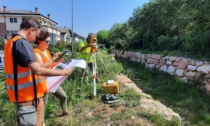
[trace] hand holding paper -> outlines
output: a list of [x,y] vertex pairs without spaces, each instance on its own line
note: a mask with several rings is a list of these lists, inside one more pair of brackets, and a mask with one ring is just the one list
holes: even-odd
[[66,76],[61,76],[47,77],[46,79],[47,87],[49,92],[53,92],[54,93],[57,89],[60,84],[67,78],[70,73],[71,75],[71,73],[75,67],[80,67],[85,69],[86,68],[86,64],[85,60],[78,60],[72,59],[72,61],[68,64],[60,63],[54,67],[57,68],[62,69],[66,72]]
[[64,74],[64,76],[68,76],[69,75],[73,72],[74,68],[65,68],[64,70],[63,68]]

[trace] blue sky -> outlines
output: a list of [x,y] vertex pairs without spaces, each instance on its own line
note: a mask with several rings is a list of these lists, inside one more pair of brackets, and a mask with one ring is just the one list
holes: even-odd
[[[96,33],[101,30],[110,30],[111,27],[116,23],[122,23],[126,21],[132,16],[133,10],[139,6],[142,7],[143,5],[144,4],[149,2],[149,0],[73,0],[73,31],[85,37],[87,37],[88,32],[89,33]],[[39,13],[47,17],[47,13],[51,15],[51,19],[58,23],[58,27],[64,27],[64,26],[72,28],[72,0],[0,0],[0,9],[3,9],[3,6],[7,6],[8,9],[15,10],[28,10],[35,11],[35,7],[38,7],[39,11]]]

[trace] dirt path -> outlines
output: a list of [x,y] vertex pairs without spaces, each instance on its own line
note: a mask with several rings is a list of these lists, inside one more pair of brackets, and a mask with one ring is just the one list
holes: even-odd
[[[90,126],[109,126],[113,125],[122,126],[155,126],[160,125],[152,119],[156,118],[152,115],[161,115],[164,119],[169,121],[170,122],[175,119],[181,123],[181,119],[179,115],[169,108],[168,108],[164,105],[158,101],[154,100],[150,95],[143,93],[141,89],[138,88],[134,82],[124,75],[120,74],[119,76],[118,74],[116,79],[119,83],[120,91],[122,93],[131,88],[135,90],[137,92],[141,94],[141,99],[136,103],[141,103],[137,105],[132,107],[129,107],[127,102],[123,101],[123,100],[117,103],[115,107],[111,106],[111,104],[106,104],[99,102],[94,102],[87,100],[85,100],[72,108],[72,113],[71,117],[67,118],[61,118],[60,122],[63,126],[63,122],[71,122],[71,118],[75,121],[76,125],[81,124],[79,125]],[[142,116],[139,114],[147,114],[150,116]],[[78,111],[78,110],[82,110],[81,113],[74,113]],[[89,120],[90,121],[85,121],[85,120]]]

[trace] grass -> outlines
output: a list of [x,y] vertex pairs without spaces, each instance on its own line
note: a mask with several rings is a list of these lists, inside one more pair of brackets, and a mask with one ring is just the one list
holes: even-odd
[[111,117],[111,122],[112,120],[114,124],[119,123],[123,120],[128,119],[130,119],[132,115],[133,111],[132,113],[131,109],[127,108],[129,109],[125,109],[118,113],[113,114]]
[[200,85],[199,83],[185,83],[174,77],[166,73],[161,72],[155,69],[149,69],[145,67],[145,66],[138,63],[122,60],[124,59],[117,58],[117,61],[122,63],[127,75],[133,80],[134,80],[135,84],[139,87],[146,93],[152,95],[153,98],[159,100],[159,101],[175,111],[176,112],[182,117],[184,124],[189,126],[193,125],[202,126],[206,126],[210,125],[210,95],[207,94]]
[[[133,125],[138,126],[142,124],[138,122],[134,123],[133,118],[139,119],[143,118],[155,124],[159,124],[163,122],[163,124],[169,124],[172,126],[173,123],[179,125],[177,121],[168,122],[164,122],[162,118],[151,115],[147,116],[150,118],[139,116],[139,112],[134,109],[140,105],[141,105],[140,99],[143,97],[132,89],[127,90],[117,95],[120,101],[110,105],[104,105],[100,99],[104,92],[102,87],[102,83],[97,84],[97,99],[93,100],[93,83],[90,74],[89,81],[82,81],[80,78],[82,71],[80,68],[76,68],[72,74],[61,85],[65,91],[68,97],[68,108],[71,112],[69,116],[65,118],[59,118],[55,117],[55,113],[57,113],[60,109],[59,100],[55,98],[52,94],[49,95],[49,99],[48,103],[46,107],[46,111],[45,117],[47,126],[79,126],[90,125],[94,126],[110,124],[111,126],[124,125]],[[123,64],[126,67],[126,62],[117,62],[110,60],[112,57],[111,55],[107,55],[105,51],[101,51],[100,54],[101,57],[104,61],[108,70],[110,71],[108,76],[107,73],[102,63],[98,59],[97,63],[99,70],[99,77],[101,82],[105,82],[109,79],[115,79],[116,74],[122,73],[126,73],[132,78],[138,81],[144,82],[148,85],[154,81],[147,81],[146,70],[142,73],[142,69],[141,72],[137,69],[129,68],[132,66],[136,67],[135,64],[131,63],[130,62],[131,66],[127,66],[129,69],[123,68]],[[16,121],[15,116],[15,109],[13,104],[8,100],[6,90],[0,91],[0,105],[3,106],[0,110],[0,122],[1,126],[15,125]],[[150,84],[147,88],[145,85],[144,89],[148,89],[152,92],[153,88]],[[1,83],[0,90],[5,88],[3,83]],[[210,116],[205,116],[207,121]],[[160,94],[159,94],[154,98],[158,98]],[[141,78],[139,74],[143,74]],[[149,119],[153,117],[155,119]],[[153,72],[150,73],[153,74]]]
[[168,121],[164,119],[161,115],[157,114],[153,114],[153,115],[143,112],[139,112],[136,114],[140,117],[146,118],[148,120],[154,123],[156,124],[154,125],[161,126],[180,126],[180,122],[179,124],[178,120],[174,119],[172,121]]

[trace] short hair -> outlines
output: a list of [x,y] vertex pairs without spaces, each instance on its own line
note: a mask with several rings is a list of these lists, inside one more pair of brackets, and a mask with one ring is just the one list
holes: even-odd
[[87,39],[94,35],[93,33],[88,33],[88,35],[86,39],[86,40],[89,44],[91,42]]
[[24,18],[20,26],[20,29],[25,29],[26,30],[31,28],[32,27],[37,28],[37,29],[41,28],[41,24],[38,22],[37,18],[31,17],[29,17],[25,19]]
[[89,36],[95,35],[92,33],[88,33],[87,39]]
[[35,43],[38,44],[39,44],[39,41],[42,41],[48,38],[49,36],[50,38],[50,33],[48,31],[46,27],[42,27],[41,29],[40,27],[40,32],[38,37],[36,39]]

